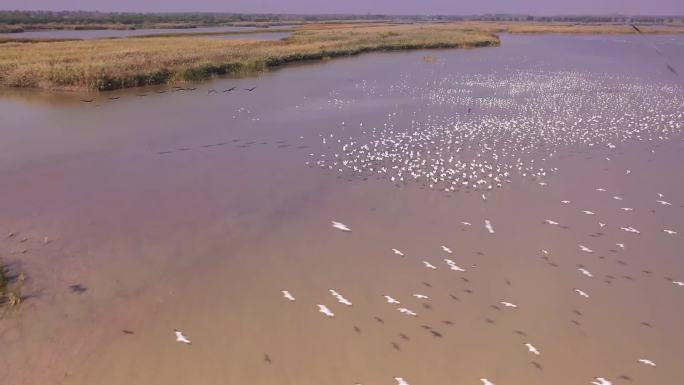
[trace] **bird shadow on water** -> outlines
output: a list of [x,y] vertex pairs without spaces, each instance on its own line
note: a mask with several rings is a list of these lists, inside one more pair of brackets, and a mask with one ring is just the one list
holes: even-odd
[[85,293],[88,289],[88,288],[79,283],[75,283],[77,284],[70,285],[69,288],[72,292],[77,294],[81,294]]

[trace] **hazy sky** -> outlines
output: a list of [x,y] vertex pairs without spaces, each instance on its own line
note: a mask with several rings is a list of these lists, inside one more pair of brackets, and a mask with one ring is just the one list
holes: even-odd
[[163,11],[208,11],[250,13],[361,13],[408,14],[469,14],[492,13],[555,14],[618,13],[629,14],[684,14],[684,0],[274,0],[273,0],[0,0],[0,9],[92,10],[111,11],[138,11],[142,12]]

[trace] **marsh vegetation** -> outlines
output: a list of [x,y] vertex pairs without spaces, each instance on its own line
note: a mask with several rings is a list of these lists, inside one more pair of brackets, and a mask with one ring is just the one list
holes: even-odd
[[215,75],[253,73],[290,62],[321,59],[373,51],[430,48],[460,48],[499,45],[499,37],[489,32],[465,28],[457,25],[338,25],[324,28],[311,27],[298,30],[283,41],[224,41],[183,37],[154,37],[82,41],[42,42],[33,44],[5,43],[0,51],[0,85],[48,89],[106,90],[156,84],[201,80]]
[[6,306],[13,307],[17,306],[21,303],[23,298],[21,293],[21,289],[25,280],[25,276],[22,272],[13,275],[10,271],[9,266],[0,258],[0,307]]

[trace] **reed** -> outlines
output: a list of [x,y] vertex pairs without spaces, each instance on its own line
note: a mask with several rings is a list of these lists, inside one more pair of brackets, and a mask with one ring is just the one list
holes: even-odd
[[25,276],[22,272],[14,278],[10,277],[9,270],[6,264],[0,258],[0,307],[5,306],[14,307],[20,305],[23,299],[21,292],[21,289],[25,280]]
[[11,42],[0,45],[0,85],[10,87],[25,87],[47,89],[87,90],[106,90],[155,84],[195,81],[216,75],[252,73],[292,62],[358,54],[373,51],[431,48],[464,48],[499,45],[499,37],[486,31],[472,29],[453,24],[409,25],[357,25],[341,25],[336,28],[307,28],[296,31],[289,38],[279,41],[227,41],[204,39],[196,37],[155,37],[77,41],[22,43]]

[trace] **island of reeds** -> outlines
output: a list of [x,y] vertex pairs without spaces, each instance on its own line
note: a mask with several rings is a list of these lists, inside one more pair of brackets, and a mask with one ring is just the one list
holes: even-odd
[[362,25],[336,24],[332,25],[313,25],[297,30],[288,38],[278,41],[263,41],[249,40],[249,36],[237,41],[206,39],[196,36],[162,36],[74,41],[21,43],[10,42],[0,45],[0,85],[11,87],[23,87],[47,89],[93,90],[106,90],[147,85],[200,80],[216,75],[253,73],[286,63],[351,55],[372,51],[417,49],[422,48],[463,48],[499,45],[499,38],[492,33],[450,25],[388,25],[384,24]]

